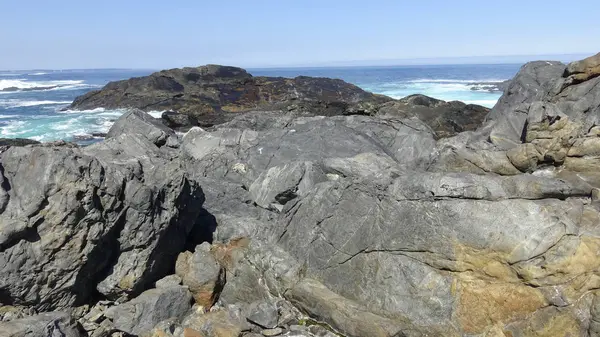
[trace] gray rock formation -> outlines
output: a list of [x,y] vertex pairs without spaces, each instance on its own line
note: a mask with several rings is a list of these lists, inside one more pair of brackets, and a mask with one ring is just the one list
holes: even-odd
[[245,318],[252,323],[266,329],[271,329],[276,328],[279,320],[279,315],[277,306],[273,303],[265,301],[252,303],[248,309],[248,313]]
[[191,308],[192,298],[191,294],[186,287],[178,286],[159,288],[148,290],[132,300],[126,303],[110,308],[103,314],[109,318],[116,329],[134,335],[138,335],[149,331],[154,328],[157,324],[170,318],[182,319]]
[[[365,115],[383,114],[403,118],[417,117],[431,127],[439,137],[448,137],[460,132],[475,130],[490,110],[484,107],[460,102],[446,102],[422,95],[413,95],[400,100],[367,92],[354,85],[338,79],[304,77],[289,78],[255,77],[240,68],[212,65],[198,67],[166,70],[143,77],[109,83],[103,89],[90,92],[77,98],[68,109],[119,108],[132,108],[147,111],[163,111],[162,120],[169,127],[185,131],[194,126],[210,127],[230,121],[243,113],[259,111],[284,113],[289,112],[304,116]],[[472,83],[474,87],[480,88],[486,84]],[[497,90],[499,83],[492,86]]]
[[[423,116],[446,104],[419,96],[383,104],[392,110],[375,109],[373,115],[308,116],[296,110],[244,113],[211,128],[192,127],[174,148],[167,143],[172,135],[140,112],[124,116],[118,131],[103,143],[84,148],[35,145],[7,150],[0,156],[0,272],[0,303],[20,318],[28,305],[41,310],[72,307],[87,331],[102,336],[121,332],[151,337],[244,336],[486,336],[595,336],[600,330],[600,257],[600,76],[596,76],[597,61],[594,57],[577,63],[535,62],[524,66],[481,126],[432,128],[432,121],[463,121],[466,116]],[[246,73],[233,72],[232,77],[249,78]],[[92,292],[102,301],[90,303]],[[131,125],[140,122],[143,134]],[[190,310],[192,295],[197,303]]]
[[114,137],[102,143],[84,148],[52,147],[12,147],[1,155],[0,168],[2,184],[0,188],[0,267],[3,276],[0,280],[0,303],[33,306],[40,310],[62,309],[86,303],[96,290],[112,299],[138,293],[172,269],[176,257],[183,248],[203,202],[202,190],[179,169],[179,164],[170,160],[171,156],[138,134],[117,135],[113,132]]
[[10,321],[11,322],[0,322],[0,336],[5,337],[53,337],[57,336],[66,337],[80,337],[84,336],[78,326],[76,320],[66,313],[58,312],[52,312]]
[[[88,109],[100,107],[109,108],[137,108],[145,111],[158,110],[170,110],[191,116],[202,125],[207,126],[222,123],[243,112],[277,110],[296,110],[325,115],[350,114],[370,114],[376,105],[392,98],[372,94],[344,81],[326,78],[297,77],[292,79],[269,77],[254,77],[241,68],[213,65],[207,65],[202,67],[165,70],[143,77],[110,83],[100,90],[90,92],[76,99],[68,109]],[[166,119],[173,121],[172,116]]]
[[0,138],[0,146],[4,147],[5,146],[22,146],[34,144],[40,144],[40,142],[31,139],[15,138]]
[[116,121],[107,134],[106,137],[108,139],[116,137],[120,135],[129,134],[136,134],[147,139],[149,141],[159,147],[165,145],[169,147],[178,147],[178,140],[174,131],[168,127],[162,124],[160,120],[156,119],[140,110],[131,110],[124,114]]
[[490,110],[482,106],[470,104],[466,104],[458,101],[447,102],[429,97],[424,95],[412,95],[399,100],[387,102],[381,105],[377,114],[405,118],[416,117],[431,127],[439,138],[443,138],[453,136],[464,131],[473,131],[479,127]]

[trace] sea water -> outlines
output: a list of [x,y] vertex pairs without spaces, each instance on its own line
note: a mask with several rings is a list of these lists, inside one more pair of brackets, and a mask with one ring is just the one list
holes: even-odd
[[[148,75],[154,70],[93,69],[95,70],[61,70],[0,71],[0,138],[27,138],[43,141],[49,141],[63,139],[68,141],[87,142],[94,138],[94,134],[105,133],[124,110],[109,110],[100,108],[91,110],[77,111],[64,109],[78,96],[100,88],[112,81]],[[257,76],[279,76],[284,77],[307,76],[339,78],[372,92],[399,98],[414,94],[423,94],[447,101],[455,100],[492,107],[501,95],[500,91],[490,91],[490,86],[512,78],[519,69],[520,64],[494,65],[447,65],[376,67],[309,68],[250,69],[249,72]],[[159,116],[161,112],[156,112],[154,116]]]

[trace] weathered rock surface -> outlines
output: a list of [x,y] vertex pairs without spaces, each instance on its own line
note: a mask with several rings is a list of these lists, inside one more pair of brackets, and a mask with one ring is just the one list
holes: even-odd
[[171,147],[178,147],[178,140],[174,131],[160,122],[160,120],[156,119],[140,110],[131,110],[121,116],[110,129],[106,136],[107,139],[113,138],[120,135],[129,134],[137,134],[159,147],[165,145]]
[[387,115],[402,118],[407,118],[416,117],[431,127],[439,138],[443,138],[452,136],[464,131],[471,131],[477,129],[481,124],[490,110],[482,106],[470,104],[466,104],[458,101],[447,102],[422,95],[412,95],[402,99],[385,103],[380,106],[378,113],[382,115]]
[[259,302],[255,302],[251,304],[248,310],[248,313],[246,317],[248,321],[261,327],[265,329],[272,329],[276,328],[278,323],[279,317],[278,309],[275,304],[265,301],[261,301]]
[[[418,96],[377,106],[365,101],[363,115],[349,115],[313,116],[291,109],[238,114],[222,124],[207,128],[191,127],[176,147],[167,146],[158,126],[148,122],[142,135],[126,125],[138,119],[148,121],[141,112],[106,142],[85,148],[36,146],[12,148],[1,154],[0,209],[1,230],[0,269],[9,279],[0,279],[0,302],[21,317],[24,305],[43,310],[85,304],[94,288],[101,299],[80,320],[93,337],[122,333],[158,337],[239,336],[495,336],[595,336],[600,330],[600,163],[600,77],[594,77],[595,59],[567,65],[555,62],[535,62],[524,66],[481,126],[460,114],[469,107]],[[100,222],[109,232],[117,213],[126,215],[115,233],[90,238],[88,227]],[[202,73],[215,81],[258,81],[243,72],[209,73]],[[87,254],[85,247],[110,247],[110,257]],[[153,83],[176,89],[177,85],[155,75]],[[28,181],[42,182],[39,189],[26,188]],[[103,266],[99,269],[82,262],[92,260]],[[82,205],[82,211],[68,211],[72,205]],[[456,105],[455,115],[442,110]],[[474,109],[472,118],[481,118],[481,111]],[[150,83],[148,78],[129,83]]]
[[16,138],[0,138],[0,146],[22,146],[34,144],[41,144],[39,143],[41,142],[30,139]]
[[254,77],[241,68],[211,65],[201,67],[165,70],[148,76],[110,83],[101,90],[91,92],[76,99],[69,109],[88,109],[93,107],[118,108],[136,108],[147,111],[154,110],[171,110],[195,117],[200,123],[209,125],[222,123],[240,112],[277,109],[301,109],[315,114],[334,115],[348,113],[369,113],[372,106],[391,99],[369,93],[351,84],[338,80],[323,78],[297,77],[293,79],[264,77]]
[[188,252],[181,253],[178,258],[175,267],[176,274],[182,279],[183,284],[189,288],[197,304],[208,309],[217,301],[220,291],[224,285],[226,280],[225,270],[216,259],[210,251],[210,244],[206,242],[197,246],[194,253]]
[[113,138],[102,143],[84,148],[54,147],[12,147],[2,154],[0,162],[0,268],[3,276],[0,280],[0,303],[33,306],[40,310],[62,309],[86,303],[96,291],[108,297],[115,298],[137,293],[172,269],[176,257],[183,248],[202,205],[203,197],[201,188],[179,168],[179,164],[170,160],[171,154],[160,149],[139,134],[113,134]]
[[192,298],[191,294],[186,287],[178,286],[159,288],[148,290],[132,300],[123,304],[113,307],[107,310],[104,315],[109,318],[116,329],[134,335],[138,335],[149,331],[161,322],[171,318],[182,319],[191,308]]
[[568,85],[581,83],[591,79],[595,77],[600,76],[600,53],[593,56],[591,56],[583,60],[573,62],[568,65],[563,76],[567,78],[566,84]]
[[53,337],[57,336],[64,337],[79,337],[84,336],[78,326],[76,320],[66,313],[56,312],[50,312],[15,320],[8,322],[0,322],[0,336],[5,337]]

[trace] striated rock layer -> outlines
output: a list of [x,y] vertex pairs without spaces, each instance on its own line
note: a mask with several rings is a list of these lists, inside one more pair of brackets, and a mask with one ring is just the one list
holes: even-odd
[[[303,116],[295,111],[246,112],[209,129],[194,127],[180,137],[141,111],[131,111],[119,119],[105,142],[85,148],[38,145],[12,147],[0,155],[0,272],[0,322],[0,331],[16,331],[20,337],[26,324],[52,324],[66,335],[182,337],[213,336],[596,336],[600,334],[600,122],[600,77],[595,76],[597,56],[568,65],[555,62],[536,62],[525,65],[506,90],[501,100],[478,127],[459,112],[478,109],[416,96],[383,104],[374,115]],[[430,113],[450,104],[454,113]],[[406,111],[417,105],[428,111],[414,114]],[[449,120],[465,121],[460,128],[449,124]],[[73,331],[73,318],[81,324]],[[43,311],[60,311],[34,316]]]

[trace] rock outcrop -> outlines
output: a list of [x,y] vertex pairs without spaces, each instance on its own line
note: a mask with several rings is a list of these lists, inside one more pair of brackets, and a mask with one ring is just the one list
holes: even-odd
[[[82,336],[104,337],[125,334],[158,337],[236,336],[471,336],[596,336],[600,330],[600,110],[600,77],[594,76],[595,58],[577,63],[535,62],[524,66],[484,122],[481,110],[418,96],[382,104],[373,115],[304,116],[295,111],[246,112],[211,128],[192,127],[181,139],[139,110],[123,116],[105,142],[84,148],[35,145],[12,147],[0,155],[0,267],[0,311],[4,326],[19,326],[24,318],[43,325],[61,315],[78,319]],[[55,313],[26,317],[36,313],[61,309],[73,316]],[[248,74],[233,71],[228,75],[254,81]],[[177,88],[172,82],[155,79],[162,86]],[[445,115],[447,104],[456,110]],[[473,115],[459,114],[471,108]]]
[[0,321],[0,336],[5,337],[52,337],[56,336],[67,337],[80,337],[84,336],[75,319],[66,313],[52,312],[24,318],[2,323]]
[[156,110],[171,110],[194,117],[203,125],[219,124],[242,112],[262,110],[297,109],[317,114],[332,115],[347,113],[369,113],[371,108],[377,104],[391,99],[386,97],[372,94],[344,81],[322,78],[299,77],[292,79],[269,77],[254,77],[241,68],[211,65],[201,67],[165,70],[143,77],[110,83],[101,90],[91,92],[76,99],[68,109],[87,109],[99,107],[112,108],[137,108],[145,111]]
[[372,94],[341,80],[324,78],[297,77],[292,79],[286,78],[254,77],[241,68],[209,65],[195,68],[172,69],[155,73],[148,76],[110,83],[100,90],[90,92],[76,99],[68,109],[119,108],[133,108],[145,111],[163,110],[162,119],[166,126],[186,131],[193,126],[206,127],[224,123],[245,112],[256,111],[293,111],[298,116],[372,115],[378,113],[403,118],[417,117],[436,131],[438,137],[448,137],[460,132],[475,130],[490,110],[479,105],[469,105],[459,102],[446,102],[421,95],[414,95],[398,101],[386,96]]
[[84,304],[98,293],[111,298],[135,295],[172,269],[176,258],[186,244],[187,238],[200,211],[204,197],[201,188],[179,168],[179,164],[171,160],[173,154],[162,150],[138,133],[117,135],[101,143],[84,148],[62,147],[12,147],[1,155],[0,170],[0,269],[3,276],[0,280],[0,303],[32,306],[43,311],[67,308]]
[[40,142],[33,140],[29,139],[17,138],[13,139],[9,138],[0,138],[0,147],[13,146],[22,146],[34,144],[40,144]]
[[412,95],[402,99],[385,103],[380,106],[378,113],[382,115],[389,115],[402,118],[416,117],[431,127],[439,138],[443,138],[453,136],[464,131],[471,131],[477,129],[482,123],[490,109],[477,105],[471,104],[467,104],[457,101],[447,102],[422,95]]

